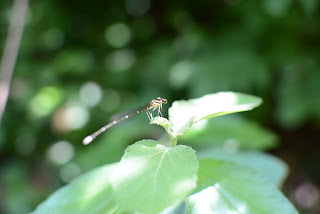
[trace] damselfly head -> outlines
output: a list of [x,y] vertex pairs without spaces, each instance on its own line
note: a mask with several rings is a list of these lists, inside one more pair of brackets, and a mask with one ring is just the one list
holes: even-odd
[[157,97],[157,101],[158,101],[165,104],[167,103],[167,99],[159,97]]

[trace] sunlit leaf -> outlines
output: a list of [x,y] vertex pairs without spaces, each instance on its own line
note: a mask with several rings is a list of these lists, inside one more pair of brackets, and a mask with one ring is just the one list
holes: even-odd
[[166,131],[167,133],[171,133],[173,132],[172,127],[172,126],[171,122],[167,119],[163,117],[155,117],[151,119],[150,124],[154,124],[162,126]]
[[165,118],[161,117],[154,117],[150,122],[150,124],[154,124],[162,126],[165,129],[169,136],[169,141],[168,145],[175,146],[177,143],[177,138],[178,136],[182,136],[184,134],[190,129],[193,123],[194,117],[191,117],[189,121],[183,126],[178,130],[174,130],[171,122]]
[[231,161],[253,169],[257,171],[263,175],[267,178],[277,186],[280,187],[282,184],[288,173],[288,167],[283,161],[276,157],[265,153],[254,151],[228,151],[219,147],[217,148],[213,148],[200,150],[197,154],[199,158],[203,159],[212,158],[210,159],[220,160]]
[[181,145],[173,147],[168,147],[151,140],[142,140],[128,147],[124,155],[111,178],[112,184],[117,201],[120,206],[130,211],[138,211],[144,213],[156,213],[183,200],[196,186],[198,163],[196,159],[195,151],[189,147]]
[[110,164],[95,169],[77,178],[66,186],[57,191],[53,194],[45,201],[40,204],[32,214],[44,214],[42,213],[51,214],[65,214],[75,213],[79,214],[84,213],[82,214],[92,213],[99,214],[112,213],[118,210],[118,206],[115,202],[114,197],[111,186],[109,182],[110,174],[114,171],[116,164]]
[[280,214],[297,214],[298,212],[293,206],[275,186],[258,173],[240,165],[230,162],[218,161],[207,159],[209,160],[201,160],[198,175],[198,186],[202,191],[191,196],[187,200],[187,204],[189,213],[225,213],[248,214],[261,214],[265,213]]
[[241,93],[229,92],[220,92],[218,93],[206,95],[200,98],[183,101],[175,101],[172,106],[169,110],[169,118],[173,125],[175,130],[179,130],[186,125],[191,118],[194,117],[193,124],[201,120],[232,113],[250,110],[260,105],[262,101],[261,98],[251,95]]
[[273,148],[277,145],[278,140],[276,135],[269,130],[265,129],[258,124],[252,121],[244,119],[238,115],[233,114],[215,118],[210,120],[203,121],[199,123],[193,125],[193,128],[188,131],[187,133],[180,137],[180,140],[190,145],[203,148],[203,147],[214,146],[235,147],[235,149],[239,148],[246,149],[253,149],[264,150],[268,149]]

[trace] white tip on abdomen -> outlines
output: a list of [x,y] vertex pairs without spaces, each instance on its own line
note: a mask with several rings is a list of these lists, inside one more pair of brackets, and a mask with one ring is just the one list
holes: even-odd
[[91,135],[87,136],[87,137],[83,139],[83,144],[86,145],[87,145],[93,141],[93,137]]

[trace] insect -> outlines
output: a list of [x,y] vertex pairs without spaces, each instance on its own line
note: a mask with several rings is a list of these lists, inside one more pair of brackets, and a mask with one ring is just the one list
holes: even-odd
[[162,104],[166,104],[167,103],[167,99],[159,97],[156,97],[158,98],[151,101],[151,102],[145,105],[140,107],[137,109],[133,111],[130,111],[130,113],[126,114],[118,119],[114,120],[110,123],[104,126],[92,134],[88,136],[83,139],[83,143],[84,145],[88,145],[90,143],[101,134],[107,130],[108,129],[117,124],[142,112],[146,111],[147,115],[150,120],[153,118],[152,113],[153,111],[157,109],[158,111],[158,116],[162,116]]

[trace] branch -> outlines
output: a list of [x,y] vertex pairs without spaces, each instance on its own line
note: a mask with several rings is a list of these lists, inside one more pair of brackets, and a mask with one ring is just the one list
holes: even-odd
[[12,12],[9,25],[9,29],[4,49],[0,67],[0,124],[4,112],[7,101],[10,88],[10,85],[14,69],[19,48],[24,26],[24,23],[26,18],[28,6],[28,0],[14,0]]

